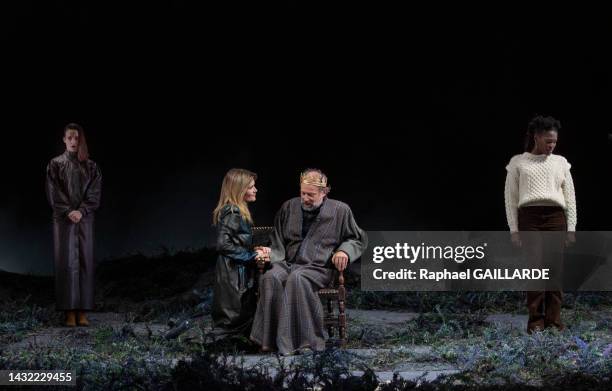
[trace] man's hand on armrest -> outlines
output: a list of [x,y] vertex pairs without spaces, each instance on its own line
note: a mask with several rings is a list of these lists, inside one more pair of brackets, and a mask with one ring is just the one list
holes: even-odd
[[332,260],[332,262],[336,268],[340,271],[344,271],[348,265],[349,259],[348,255],[343,251],[338,251],[333,255]]

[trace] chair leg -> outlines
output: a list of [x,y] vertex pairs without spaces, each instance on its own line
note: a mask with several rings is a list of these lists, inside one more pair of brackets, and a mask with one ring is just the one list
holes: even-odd
[[338,323],[339,330],[340,346],[345,348],[347,339],[346,337],[347,325],[347,321],[345,311],[345,307],[346,291],[344,285],[344,277],[341,271],[339,275],[338,299],[339,313],[338,317],[339,325]]
[[[332,301],[331,299],[327,299],[326,314],[326,318],[330,318],[332,316],[333,312]],[[328,324],[328,328],[327,326],[329,337],[332,338],[333,338],[334,334],[334,327],[330,324]]]
[[346,343],[346,331],[347,327],[346,316],[344,306],[344,301],[340,301],[339,304],[339,310],[338,325],[339,331],[340,345],[341,347],[345,347]]

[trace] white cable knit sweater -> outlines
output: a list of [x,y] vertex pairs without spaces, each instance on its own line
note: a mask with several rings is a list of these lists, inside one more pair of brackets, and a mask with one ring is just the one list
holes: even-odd
[[575,231],[577,220],[576,204],[573,181],[570,171],[571,166],[564,157],[557,155],[536,155],[526,152],[512,158],[506,167],[507,173],[505,188],[505,205],[508,224],[511,232],[518,232],[518,208],[528,204],[543,204],[558,205],[565,209],[568,231]]

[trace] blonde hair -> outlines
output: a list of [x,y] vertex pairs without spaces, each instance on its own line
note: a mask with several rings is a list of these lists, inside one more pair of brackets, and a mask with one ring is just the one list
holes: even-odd
[[228,171],[225,176],[222,183],[219,201],[213,212],[213,224],[218,224],[221,211],[226,205],[233,205],[237,207],[246,221],[252,224],[253,222],[250,212],[246,203],[244,197],[249,187],[251,181],[255,181],[257,178],[257,174],[244,169],[233,168]]

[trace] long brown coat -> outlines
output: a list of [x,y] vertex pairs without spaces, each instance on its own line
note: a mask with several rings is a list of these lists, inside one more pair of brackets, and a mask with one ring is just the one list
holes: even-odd
[[[91,160],[80,162],[74,153],[66,152],[51,160],[47,167],[46,193],[53,212],[53,229],[56,293],[56,309],[61,310],[92,310],[94,306],[94,213],[99,206],[101,195],[101,185],[102,177],[98,166]],[[75,224],[67,217],[70,211],[79,210],[83,216],[79,223]]]

